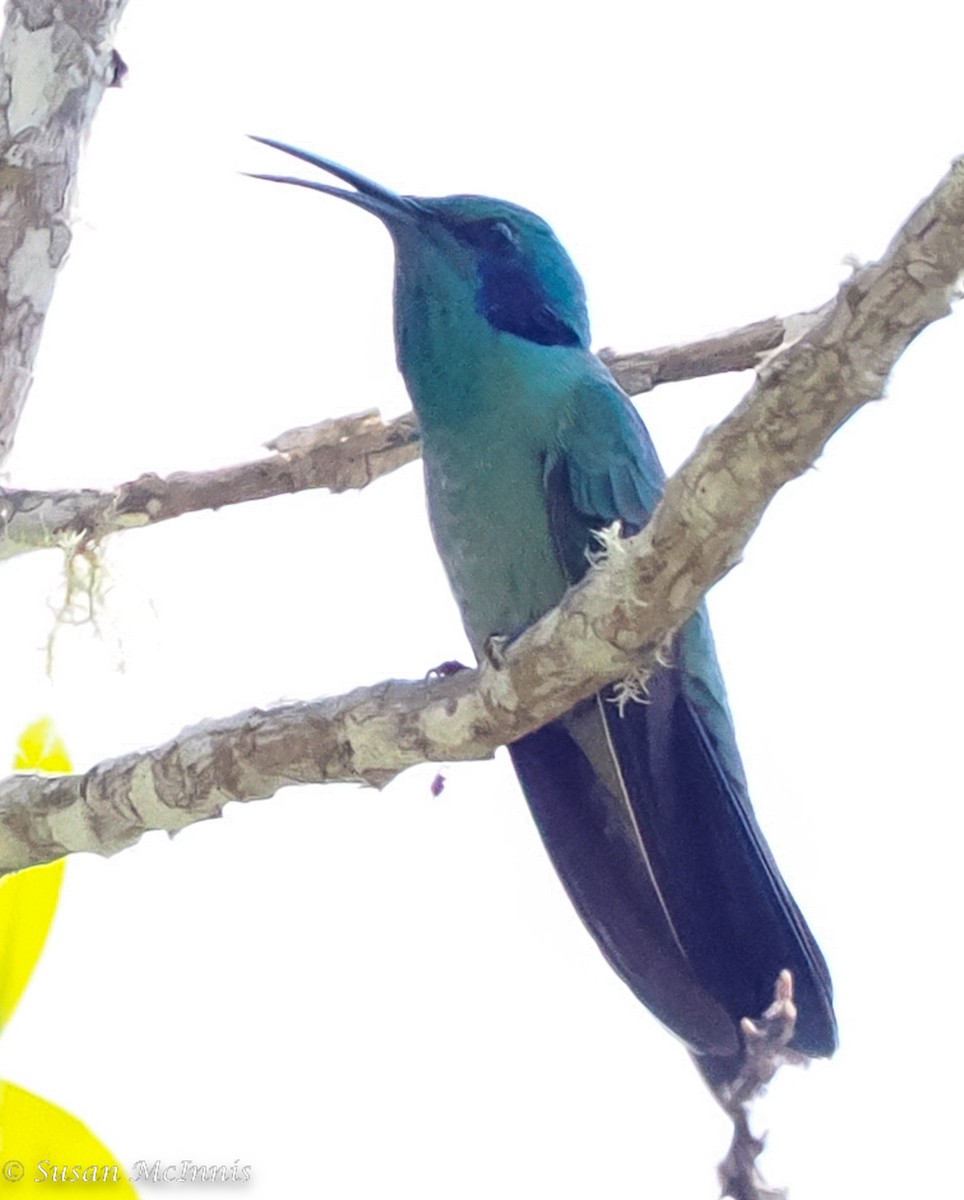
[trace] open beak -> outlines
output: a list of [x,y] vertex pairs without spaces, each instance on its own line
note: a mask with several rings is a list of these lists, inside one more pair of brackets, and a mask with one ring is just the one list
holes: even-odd
[[399,195],[336,163],[273,139],[251,135],[252,140],[290,155],[324,171],[356,189],[352,191],[319,182],[283,175],[248,173],[254,178],[304,187],[343,199],[376,215],[389,224],[403,220],[413,220],[428,214],[426,208],[413,198]]

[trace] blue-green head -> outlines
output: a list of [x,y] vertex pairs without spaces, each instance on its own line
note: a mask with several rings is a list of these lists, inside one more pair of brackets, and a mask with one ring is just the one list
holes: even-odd
[[528,360],[542,348],[588,349],[590,334],[583,284],[569,256],[547,223],[531,211],[506,201],[471,195],[425,198],[398,195],[338,164],[269,139],[254,139],[320,168],[356,190],[293,177],[262,174],[260,178],[306,187],[345,200],[379,217],[391,233],[396,249],[395,320],[398,360],[417,406],[424,408],[434,392],[453,387],[448,364],[458,369],[464,387],[467,369],[492,369],[492,364]]

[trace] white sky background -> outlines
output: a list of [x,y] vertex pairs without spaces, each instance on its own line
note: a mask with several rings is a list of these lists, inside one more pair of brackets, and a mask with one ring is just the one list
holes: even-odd
[[[81,174],[74,245],[55,300],[8,480],[18,485],[112,485],[147,470],[201,469],[251,457],[278,431],[377,404],[390,415],[408,408],[390,343],[391,242],[374,219],[332,199],[250,181],[237,172],[294,167],[241,138],[246,131],[276,136],[341,161],[402,192],[497,194],[534,208],[552,223],[586,278],[596,344],[638,350],[821,304],[845,275],[844,257],[872,258],[962,149],[959,44],[945,0],[898,7],[820,2],[790,11],[770,4],[639,6],[604,0],[580,10],[526,0],[465,8],[426,0],[365,6],[132,0],[117,43],[132,73],[103,103]],[[711,1198],[728,1129],[683,1053],[604,964],[554,879],[504,755],[493,763],[445,767],[446,791],[432,798],[433,765],[413,770],[381,794],[349,787],[291,790],[169,839],[157,834],[112,860],[74,859],[47,954],[0,1046],[0,1074],[73,1110],[120,1159],[252,1164],[251,1195],[439,1199]],[[779,1079],[758,1119],[771,1132],[766,1171],[798,1200],[943,1194],[959,1174],[961,1048],[955,1032],[959,935],[960,741],[959,490],[964,315],[928,330],[903,359],[885,402],[864,411],[838,435],[816,471],[781,494],[740,566],[711,596],[715,629],[756,807],[775,852],[834,970],[843,1047],[835,1060]],[[332,694],[389,676],[413,677],[467,650],[425,523],[416,465],[357,495],[306,494],[179,520],[111,540],[101,641],[86,628],[61,634],[52,682],[42,672],[62,564],[54,552],[4,564],[0,611],[0,744],[9,758],[22,724],[44,711],[56,718],[78,767],[170,736],[187,723],[279,699]],[[743,395],[749,376],[660,388],[639,404],[669,468]]]

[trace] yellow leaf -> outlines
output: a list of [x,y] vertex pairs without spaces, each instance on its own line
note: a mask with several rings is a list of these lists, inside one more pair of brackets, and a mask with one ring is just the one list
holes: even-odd
[[37,720],[27,727],[21,735],[14,763],[15,770],[41,770],[53,773],[68,773],[73,769],[63,741],[56,732],[52,720],[45,717]]
[[137,1200],[137,1193],[129,1181],[128,1169],[97,1139],[83,1123],[63,1109],[9,1082],[0,1081],[0,1194],[20,1197],[42,1189],[58,1188],[63,1183],[87,1184],[81,1189],[85,1196],[90,1188],[108,1190],[119,1200]]
[[[0,1030],[8,1022],[32,973],[44,945],[56,907],[66,860],[60,861],[7,876],[0,880]],[[47,717],[28,725],[21,736],[14,764],[17,769],[29,769],[63,773],[72,770],[65,746]]]

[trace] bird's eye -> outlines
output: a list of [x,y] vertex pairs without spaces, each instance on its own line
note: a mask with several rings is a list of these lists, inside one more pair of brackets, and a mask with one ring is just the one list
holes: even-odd
[[515,248],[518,244],[518,237],[511,225],[500,219],[485,219],[470,223],[462,228],[460,235],[463,240],[480,249],[496,254],[503,254]]
[[489,223],[489,236],[494,243],[508,244],[513,246],[517,244],[517,240],[515,232],[506,222],[500,220],[496,220]]

